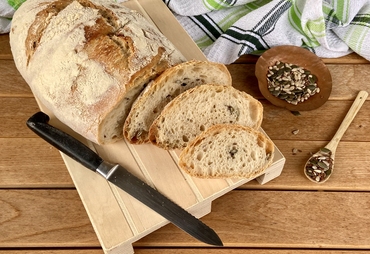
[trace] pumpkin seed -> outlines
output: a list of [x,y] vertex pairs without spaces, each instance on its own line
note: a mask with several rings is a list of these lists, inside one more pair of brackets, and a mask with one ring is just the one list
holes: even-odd
[[320,161],[318,162],[318,166],[324,169],[327,169],[328,167],[324,162]]
[[277,96],[281,99],[287,99],[288,98],[288,94],[280,94],[280,96]]
[[310,85],[306,87],[312,91],[314,91],[316,88],[317,87],[313,85]]
[[326,154],[331,154],[331,150],[328,149],[324,147],[325,148],[320,148],[320,152]]
[[325,171],[326,176],[328,176],[333,172],[331,171],[333,170],[329,169]]

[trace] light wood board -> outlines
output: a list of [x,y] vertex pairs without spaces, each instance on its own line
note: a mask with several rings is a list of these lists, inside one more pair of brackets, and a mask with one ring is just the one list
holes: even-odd
[[[101,146],[96,145],[83,139],[61,123],[38,101],[40,108],[51,117],[50,123],[81,140],[100,155],[105,160],[120,164],[153,187],[199,218],[211,212],[211,205],[212,201],[241,185],[253,179],[200,179],[191,177],[180,170],[177,164],[178,158],[178,151],[166,151],[149,144],[139,145],[130,145],[123,140],[117,143]],[[114,254],[134,253],[132,243],[169,223],[167,220],[124,192],[108,182],[99,175],[87,170],[82,166],[63,154],[62,156],[82,201],[102,247],[105,253]],[[127,7],[137,10],[154,23],[160,31],[167,36],[187,59],[194,59],[205,60],[206,58],[163,3],[159,0],[154,1],[143,0],[137,1],[131,0],[124,3]],[[259,183],[263,184],[279,176],[284,166],[285,158],[276,146],[276,151],[273,164],[264,174],[256,178]]]

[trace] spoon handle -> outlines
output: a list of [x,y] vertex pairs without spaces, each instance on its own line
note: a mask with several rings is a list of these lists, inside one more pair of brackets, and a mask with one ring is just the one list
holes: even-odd
[[326,148],[330,149],[334,155],[337,146],[340,140],[347,129],[360,109],[363,104],[366,100],[369,94],[365,91],[360,91],[357,96],[342,122],[337,131],[332,139],[326,146]]

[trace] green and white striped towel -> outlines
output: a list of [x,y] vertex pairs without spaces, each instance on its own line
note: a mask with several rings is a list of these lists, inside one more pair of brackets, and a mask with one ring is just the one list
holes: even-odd
[[334,58],[348,54],[354,51],[370,61],[370,0],[364,0],[195,0],[191,1],[183,0],[163,0],[167,5],[184,28],[206,55],[209,60],[229,64],[238,59],[241,55],[259,53],[264,50],[280,45],[293,45],[307,48],[321,57]]
[[[348,54],[354,51],[370,61],[370,0],[190,0],[163,0],[172,11],[180,23],[206,55],[209,60],[227,64],[236,61],[241,55],[257,53],[272,47],[280,45],[294,45],[307,48],[321,57],[335,58]],[[0,33],[9,33],[11,18],[14,12],[25,0],[0,0]],[[125,0],[116,0],[120,2]]]
[[11,18],[12,18],[15,11],[25,0],[0,0],[0,34],[4,33],[8,33],[10,30],[11,22]]

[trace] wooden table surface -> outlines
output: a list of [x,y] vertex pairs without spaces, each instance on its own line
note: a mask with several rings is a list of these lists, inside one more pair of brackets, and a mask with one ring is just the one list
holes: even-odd
[[[244,90],[260,100],[264,106],[263,128],[286,157],[286,162],[283,172],[279,177],[264,185],[251,181],[214,201],[211,213],[201,219],[219,234],[225,246],[221,248],[206,246],[170,224],[152,233],[134,244],[135,253],[147,254],[152,253],[214,253],[221,254],[260,253],[370,253],[370,101],[369,97],[341,140],[336,156],[335,170],[329,181],[321,185],[309,182],[303,175],[303,167],[310,154],[327,143],[336,131],[359,90],[370,90],[370,63],[355,54],[336,59],[323,59],[332,73],[333,89],[329,101],[319,109],[295,115],[286,110],[275,107],[261,97],[254,74],[254,64],[257,58],[249,56],[243,57],[229,67],[235,87]],[[29,253],[81,254],[86,253],[98,254],[103,252],[78,194],[58,151],[32,133],[25,125],[26,120],[39,109],[30,89],[16,69],[10,50],[8,35],[0,35],[0,254]],[[296,135],[291,132],[296,129],[300,131]],[[298,153],[293,153],[292,149],[299,149]]]

